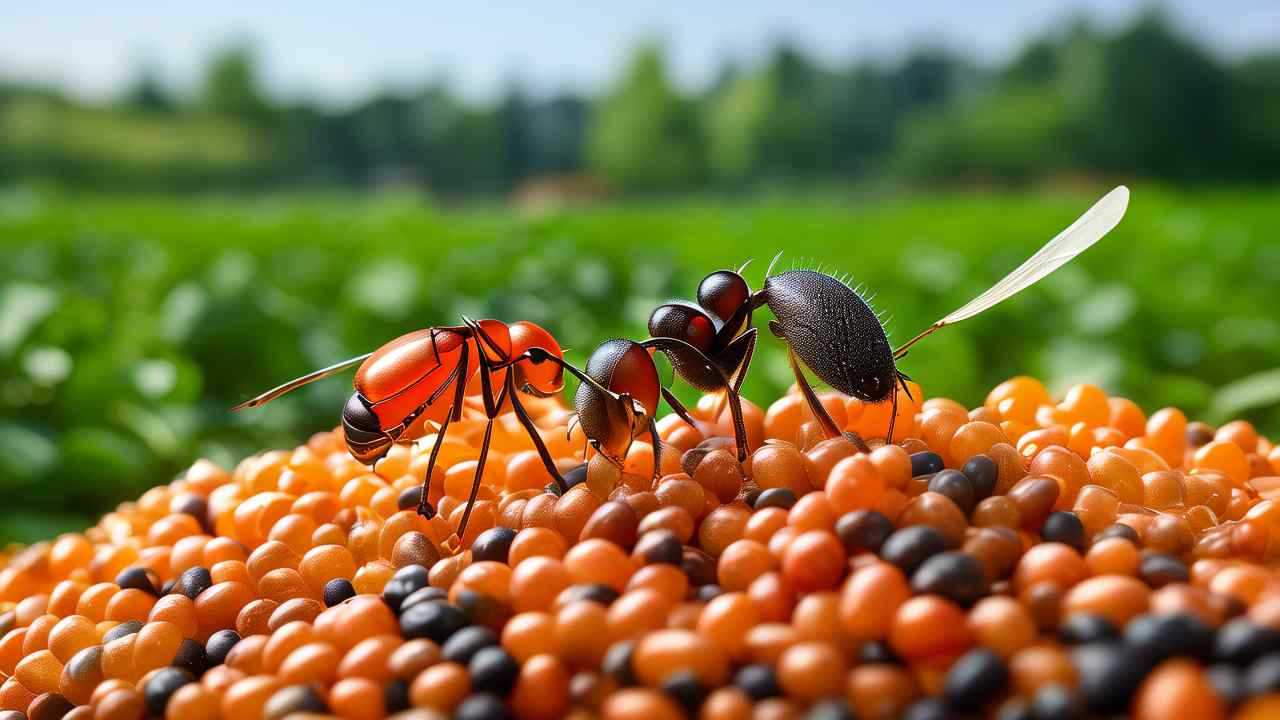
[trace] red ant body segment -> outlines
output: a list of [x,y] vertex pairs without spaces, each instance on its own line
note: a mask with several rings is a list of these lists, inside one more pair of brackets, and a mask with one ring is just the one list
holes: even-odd
[[425,435],[427,421],[439,425],[437,440],[431,452],[418,510],[428,518],[435,512],[427,503],[428,487],[440,446],[451,422],[462,418],[463,402],[471,378],[478,377],[487,423],[471,493],[458,532],[463,535],[478,490],[487,456],[494,421],[508,400],[552,477],[563,491],[565,483],[516,390],[545,398],[563,390],[563,374],[559,366],[533,362],[528,353],[535,348],[549,357],[560,358],[561,348],[550,333],[535,324],[523,321],[509,325],[496,320],[464,320],[464,325],[423,329],[400,336],[375,351],[298,378],[236,406],[233,410],[259,406],[304,385],[359,365],[354,380],[355,391],[342,410],[341,423],[351,455],[363,464],[374,465],[395,444]]

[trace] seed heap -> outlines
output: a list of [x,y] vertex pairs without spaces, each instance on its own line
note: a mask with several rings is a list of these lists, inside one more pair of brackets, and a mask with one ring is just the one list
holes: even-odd
[[[551,718],[942,718],[975,716],[1050,720],[1131,714],[1139,718],[1280,717],[1280,532],[1280,451],[1243,421],[1212,428],[1168,407],[1147,417],[1134,403],[1081,384],[1055,404],[1039,381],[1017,377],[999,386],[973,411],[947,399],[902,403],[896,423],[902,442],[859,455],[845,439],[825,439],[795,392],[744,415],[754,452],[740,465],[713,397],[699,404],[696,429],[671,416],[662,421],[661,481],[653,483],[653,448],[638,440],[620,468],[597,456],[581,466],[583,439],[555,400],[533,404],[545,438],[572,486],[562,497],[545,490],[550,478],[512,418],[501,420],[466,535],[455,535],[476,464],[482,423],[465,418],[441,447],[428,498],[441,512],[429,521],[416,514],[419,484],[435,437],[395,450],[371,471],[350,458],[338,433],[321,433],[291,452],[266,452],[227,471],[206,461],[103,518],[96,528],[17,551],[0,574],[0,720],[260,717]],[[890,410],[828,393],[821,401],[838,423],[869,438],[884,436]]]

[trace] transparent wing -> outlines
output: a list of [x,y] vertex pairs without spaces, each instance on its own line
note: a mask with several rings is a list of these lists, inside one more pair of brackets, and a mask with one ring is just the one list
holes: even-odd
[[1035,283],[1063,265],[1097,242],[1118,224],[1127,209],[1129,190],[1120,185],[1107,194],[1066,229],[1047,243],[1021,265],[986,291],[939,321],[939,325],[953,323],[975,316]]
[[325,378],[343,371],[361,363],[374,353],[370,352],[318,370],[283,384],[235,406],[231,410],[236,411],[260,406],[309,383]]
[[911,345],[939,328],[977,315],[1034,284],[1074,258],[1102,238],[1120,222],[1127,208],[1130,193],[1125,186],[1119,186],[1109,192],[1067,228],[1052,239],[1021,265],[980,295],[935,323],[896,351],[895,358],[902,356]]

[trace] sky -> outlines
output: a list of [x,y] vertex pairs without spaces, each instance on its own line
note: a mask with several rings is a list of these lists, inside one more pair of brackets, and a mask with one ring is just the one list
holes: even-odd
[[[1149,4],[1148,0],[1009,1],[799,2],[660,0],[641,2],[494,1],[483,3],[431,2],[249,2],[226,0],[214,3],[101,2],[44,0],[6,3],[0,11],[0,78],[53,84],[85,99],[104,99],[121,93],[144,63],[156,67],[167,84],[182,92],[195,87],[205,60],[217,48],[247,38],[259,49],[267,89],[279,97],[341,105],[359,101],[378,87],[414,87],[434,78],[448,78],[454,89],[473,99],[492,98],[515,78],[540,95],[563,90],[594,92],[615,75],[630,48],[645,37],[663,40],[677,82],[690,89],[707,85],[727,58],[746,64],[761,59],[779,38],[788,38],[831,66],[859,57],[891,57],[916,44],[940,42],[993,63],[1009,58],[1028,36],[1059,26],[1082,10],[1106,26],[1122,23]],[[1224,56],[1280,45],[1280,3],[1275,0],[1168,0],[1163,5],[1177,21]]]

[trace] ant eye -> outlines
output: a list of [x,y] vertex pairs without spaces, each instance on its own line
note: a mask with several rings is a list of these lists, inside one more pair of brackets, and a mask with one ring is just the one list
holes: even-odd
[[872,401],[882,399],[886,391],[886,386],[882,377],[878,375],[865,375],[858,378],[858,385],[857,389],[861,399]]

